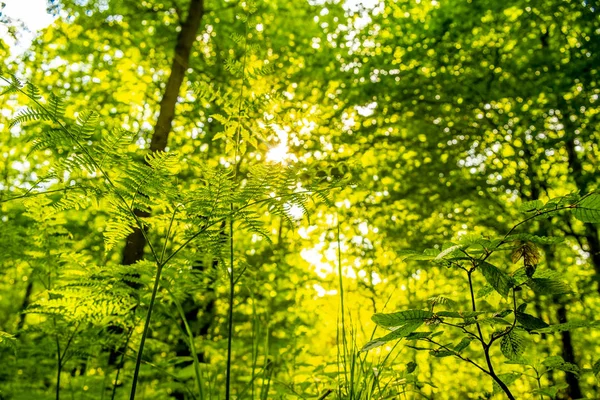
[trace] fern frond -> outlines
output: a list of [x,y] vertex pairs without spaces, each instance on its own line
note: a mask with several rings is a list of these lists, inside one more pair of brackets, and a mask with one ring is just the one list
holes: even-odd
[[38,100],[41,99],[41,93],[38,87],[29,82],[28,81],[25,86],[27,94],[30,98],[34,100]]
[[35,121],[52,121],[51,116],[43,110],[39,109],[31,108],[26,108],[19,111],[11,120],[9,124],[11,128],[17,125],[28,122]]
[[123,156],[123,154],[131,143],[133,139],[131,133],[123,129],[114,129],[102,137],[96,148],[96,154],[100,160],[99,164],[102,166],[107,159],[111,159],[114,161],[119,161]]
[[178,154],[174,152],[170,152],[156,151],[157,152],[149,153],[145,158],[146,161],[157,173],[162,174],[171,175],[176,173],[179,168],[179,159]]
[[55,119],[59,119],[63,118],[66,110],[66,106],[63,100],[59,97],[51,93],[48,100],[48,108],[47,106],[48,111]]
[[77,117],[76,122],[75,128],[72,133],[75,138],[79,140],[89,138],[93,133],[97,126],[99,118],[98,114],[94,111],[86,110],[79,113]]
[[49,149],[55,150],[60,148],[64,148],[69,149],[73,148],[74,144],[70,136],[66,135],[61,129],[47,129],[42,132],[39,136],[35,137],[32,141],[32,145],[29,154],[38,151]]

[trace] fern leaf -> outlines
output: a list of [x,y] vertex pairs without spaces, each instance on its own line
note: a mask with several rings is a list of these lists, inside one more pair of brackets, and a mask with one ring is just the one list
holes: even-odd
[[98,114],[95,111],[87,110],[78,114],[76,121],[76,125],[73,134],[77,139],[85,139],[89,138],[92,134],[97,125],[99,118]]
[[47,108],[49,113],[57,120],[63,118],[66,110],[66,106],[63,100],[59,97],[51,93],[48,100],[48,106]]
[[9,125],[11,128],[17,125],[28,122],[35,121],[50,121],[52,120],[51,116],[42,110],[35,109],[31,108],[27,108],[20,110],[10,122]]
[[25,86],[25,89],[27,94],[30,98],[34,100],[38,100],[41,99],[41,94],[40,90],[36,86],[29,82],[27,82]]

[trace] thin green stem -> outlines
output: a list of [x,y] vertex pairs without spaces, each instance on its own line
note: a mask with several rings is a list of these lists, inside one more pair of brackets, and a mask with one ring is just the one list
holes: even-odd
[[347,382],[348,376],[346,355],[347,353],[347,347],[345,327],[345,310],[344,297],[343,278],[341,256],[341,245],[340,232],[339,215],[336,215],[337,229],[337,241],[338,273],[340,296],[341,320],[342,348],[342,361],[344,368],[344,374],[345,382]]
[[[124,359],[127,351],[123,351],[121,355],[121,359],[117,369],[115,379],[112,390],[111,399],[112,400],[116,399],[115,398],[118,385],[119,376],[124,364]],[[131,328],[128,333],[126,339],[125,344],[122,348],[127,349],[129,342],[135,328]]]
[[162,264],[158,264],[151,299],[149,305],[148,311],[146,317],[145,323],[136,359],[136,363],[133,378],[132,386],[130,394],[130,400],[135,400],[135,397],[139,375],[139,373],[142,361],[142,357],[146,339],[148,334],[152,313],[156,298],[159,286],[160,278],[163,266]]
[[[231,392],[231,365],[232,349],[233,327],[233,313],[235,289],[234,266],[234,239],[233,218],[230,218],[229,223],[229,245],[230,255],[229,262],[230,266],[229,271],[229,289],[228,316],[228,331],[227,354],[226,377],[226,400],[230,400]],[[233,216],[233,203],[231,206],[231,212]]]
[[199,394],[200,400],[204,399],[203,387],[201,378],[201,374],[198,359],[198,355],[195,346],[194,336],[190,326],[184,312],[183,308],[180,303],[176,298],[172,291],[167,288],[166,290],[170,295],[175,305],[183,322],[188,339],[190,351],[192,353],[195,376]]
[[472,360],[466,357],[464,357],[457,352],[451,349],[444,345],[437,342],[432,339],[429,338],[425,338],[424,340],[431,343],[436,345],[440,348],[451,353],[458,358],[473,365],[488,375],[491,375],[490,372]]

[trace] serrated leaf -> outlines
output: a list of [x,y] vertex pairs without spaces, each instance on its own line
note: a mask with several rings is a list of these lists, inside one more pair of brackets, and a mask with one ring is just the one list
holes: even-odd
[[526,241],[534,243],[540,245],[550,245],[562,243],[564,240],[564,238],[558,237],[553,237],[541,236],[525,233],[521,233],[517,234],[513,234],[508,236],[503,240],[508,241]]
[[506,320],[502,318],[497,317],[494,317],[490,318],[483,318],[478,320],[479,323],[490,325],[497,325],[508,326],[512,325],[511,323]]
[[440,349],[442,350],[431,350],[430,353],[432,355],[435,357],[440,358],[456,355],[452,351]]
[[522,357],[519,357],[514,359],[505,361],[504,363],[506,364],[519,365],[524,365],[529,366],[533,365],[532,361],[526,358]]
[[457,305],[457,302],[451,299],[444,296],[438,295],[439,296],[434,296],[427,299],[427,303],[432,307],[438,305],[443,305],[447,306],[451,308]]
[[440,335],[443,334],[443,331],[439,331],[435,332],[413,332],[406,336],[405,340],[418,340],[426,338],[432,338]]
[[579,367],[577,365],[567,362],[560,356],[550,356],[543,360],[541,363],[549,369],[555,369],[563,371],[572,373],[577,376],[579,375],[580,371]]
[[523,327],[528,330],[542,329],[550,326],[546,322],[532,315],[522,312],[517,311],[516,316],[517,320],[521,325]]
[[395,340],[401,339],[405,337],[414,331],[422,325],[424,321],[412,321],[407,323],[401,327],[382,337],[373,340],[368,343],[360,350],[364,352],[383,345],[388,342]]
[[536,329],[535,332],[540,333],[550,333],[568,331],[575,329],[584,328],[600,327],[600,321],[596,321],[592,320],[592,321],[577,320],[575,321],[570,321],[566,323],[558,324],[551,325],[545,328],[540,329]]
[[[520,378],[522,374],[517,372],[512,372],[510,373],[498,374],[498,376],[502,382],[506,384],[507,386],[510,385]],[[504,393],[502,389],[500,387],[496,382],[494,382],[493,387],[493,393],[495,394]]]
[[486,313],[487,312],[479,311],[475,311],[477,312],[471,311],[440,311],[435,314],[440,317],[455,318],[460,318],[464,319],[468,318],[472,318]]
[[433,332],[413,332],[406,336],[406,340],[418,340],[430,337],[432,333]]
[[491,264],[486,262],[480,262],[479,267],[487,282],[500,294],[505,298],[508,294],[510,289],[513,287],[514,283],[513,279],[507,274]]
[[569,285],[561,281],[553,279],[545,278],[538,278],[534,277],[527,281],[527,285],[535,292],[539,295],[550,295],[567,294],[572,292],[572,291]]
[[469,346],[470,344],[474,339],[473,337],[469,336],[465,337],[463,337],[459,343],[455,346],[454,345],[454,349],[456,352],[460,352]]
[[482,298],[486,297],[494,291],[494,288],[490,285],[486,285],[482,287],[477,291],[476,298]]
[[513,250],[511,257],[513,264],[516,264],[522,257],[524,260],[524,265],[537,265],[540,259],[540,255],[539,251],[533,242],[527,241],[518,241],[516,246]]
[[385,314],[381,313],[373,315],[371,319],[378,325],[383,327],[390,328],[400,326],[408,322],[419,321],[423,322],[428,319],[433,317],[433,313],[429,311],[425,310],[406,310],[400,312]]
[[573,210],[573,215],[578,219],[583,222],[594,223],[600,223],[600,193],[592,193],[585,197],[580,201],[576,205],[576,206]]
[[518,210],[521,212],[534,212],[543,208],[544,204],[543,201],[539,200],[531,200],[533,201],[528,201],[524,202],[519,206]]
[[437,260],[443,259],[455,252],[459,250],[463,249],[466,247],[463,245],[450,244],[446,247],[445,245],[444,248],[435,258]]
[[546,387],[542,388],[534,389],[532,393],[536,395],[540,395],[549,397],[553,399],[556,398],[557,395],[560,389],[559,387],[555,386],[549,386],[551,387]]
[[513,329],[513,330],[501,338],[501,350],[504,356],[509,359],[515,359],[519,357],[525,351],[526,343],[523,337]]

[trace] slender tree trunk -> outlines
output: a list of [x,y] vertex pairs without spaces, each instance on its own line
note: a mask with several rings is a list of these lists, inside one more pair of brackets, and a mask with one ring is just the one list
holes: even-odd
[[[569,331],[561,331],[562,355],[565,361],[576,365],[575,355],[572,343],[571,332]],[[583,397],[578,379],[576,375],[570,372],[565,372],[568,386],[568,394],[571,399],[579,399]],[[561,304],[557,311],[558,323],[567,323],[567,311],[565,305]]]
[[[192,47],[196,39],[201,20],[204,14],[204,0],[190,0],[187,17],[178,34],[170,73],[160,105],[159,113],[151,139],[150,152],[165,151],[175,114],[175,108],[180,91],[188,67]],[[130,265],[142,260],[146,243],[144,234],[139,228],[135,228],[133,232],[128,236],[123,252],[122,265]],[[136,214],[140,217],[146,217],[150,215],[146,212],[136,210]]]
[[24,312],[28,307],[30,303],[30,300],[33,287],[33,281],[29,280],[27,284],[25,294],[20,308],[21,312],[19,315],[19,319],[17,325],[16,334],[17,338],[20,335],[25,323],[26,313]]

